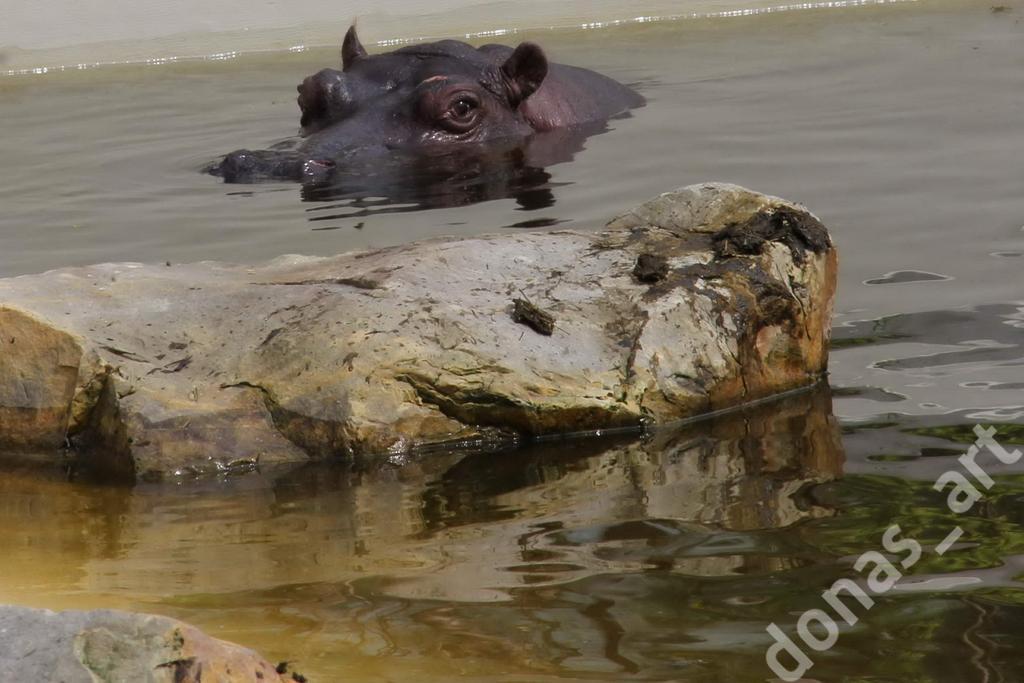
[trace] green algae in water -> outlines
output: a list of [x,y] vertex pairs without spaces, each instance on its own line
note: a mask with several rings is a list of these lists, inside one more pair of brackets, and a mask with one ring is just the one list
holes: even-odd
[[[968,444],[974,443],[978,438],[974,431],[974,424],[959,424],[952,425],[921,427],[903,430],[907,433],[923,436],[941,438],[955,443]],[[980,425],[986,429],[993,428],[997,431],[993,438],[998,442],[1005,444],[1024,444],[1024,424],[1012,423],[985,422]]]

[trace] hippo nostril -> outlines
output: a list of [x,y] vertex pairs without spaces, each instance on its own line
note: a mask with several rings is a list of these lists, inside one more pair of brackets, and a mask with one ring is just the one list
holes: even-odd
[[305,160],[302,169],[302,182],[306,184],[317,184],[327,182],[331,176],[336,167],[336,163],[331,160],[315,159]]

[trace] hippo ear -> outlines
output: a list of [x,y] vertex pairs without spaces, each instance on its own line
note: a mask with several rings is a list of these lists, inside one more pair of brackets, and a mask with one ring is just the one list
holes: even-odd
[[366,52],[357,35],[355,25],[352,25],[348,30],[344,38],[341,52],[343,68],[345,71],[358,59],[366,56]]
[[513,108],[517,107],[540,87],[548,72],[548,61],[543,51],[536,43],[524,42],[517,46],[513,53],[501,67],[509,100]]

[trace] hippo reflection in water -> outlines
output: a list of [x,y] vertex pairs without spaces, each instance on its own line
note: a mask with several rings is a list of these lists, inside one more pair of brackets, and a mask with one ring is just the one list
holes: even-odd
[[631,89],[607,77],[585,69],[550,63],[539,46],[525,41],[514,49],[500,45],[473,46],[449,40],[411,46],[380,55],[368,55],[351,27],[342,45],[343,70],[323,69],[298,85],[302,140],[285,149],[235,151],[206,170],[232,184],[284,179],[302,182],[306,199],[381,195],[393,201],[412,201],[421,206],[447,206],[513,195],[529,209],[551,204],[550,192],[544,188],[550,178],[543,168],[555,163],[571,160],[588,136],[606,130],[606,121],[644,103],[643,98]]

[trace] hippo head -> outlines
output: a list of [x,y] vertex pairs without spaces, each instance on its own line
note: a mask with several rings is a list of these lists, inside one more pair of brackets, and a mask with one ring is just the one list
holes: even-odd
[[[304,198],[324,200],[337,197],[382,196],[404,203],[410,196],[414,201],[463,203],[528,190],[527,186],[547,183],[543,167],[572,159],[586,137],[607,130],[607,120],[643,103],[643,98],[630,88],[600,74],[585,69],[548,62],[543,50],[528,41],[515,46],[488,45],[478,48],[452,39],[416,45],[369,56],[351,27],[342,45],[342,69],[323,69],[298,85],[302,140],[287,140],[268,150],[238,149],[204,169],[230,183],[249,183],[267,180],[294,180],[303,183]],[[531,194],[530,206],[539,204]]]
[[534,130],[520,111],[520,105],[541,86],[548,72],[548,62],[542,50],[534,43],[523,42],[515,49],[494,45],[477,49],[464,43],[448,40],[403,48],[386,54],[368,56],[352,26],[345,37],[342,49],[343,70],[325,69],[305,79],[298,87],[302,134],[308,138],[301,148],[308,156],[337,159],[397,150],[450,149],[454,143],[479,143],[524,137]]

